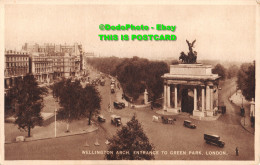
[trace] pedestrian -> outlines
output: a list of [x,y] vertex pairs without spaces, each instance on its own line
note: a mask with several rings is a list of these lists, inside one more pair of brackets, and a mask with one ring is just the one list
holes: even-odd
[[240,155],[239,154],[238,148],[237,146],[235,150],[236,152],[236,156]]

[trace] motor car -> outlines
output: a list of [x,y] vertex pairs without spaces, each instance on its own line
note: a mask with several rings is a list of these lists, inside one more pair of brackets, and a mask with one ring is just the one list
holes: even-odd
[[105,85],[105,80],[103,79],[100,80],[100,85],[103,86]]
[[188,120],[184,120],[183,126],[184,125],[186,127],[193,129],[197,128],[196,127],[196,125],[194,124],[192,124],[192,122]]
[[98,115],[97,119],[98,119],[99,122],[105,122],[106,120],[104,116],[102,115]]
[[115,89],[113,88],[111,88],[111,92],[112,94],[115,93]]
[[207,144],[212,144],[220,147],[223,148],[225,144],[226,143],[220,140],[220,136],[216,135],[206,134],[204,134],[204,140],[205,140]]
[[114,102],[114,108],[118,109],[122,109],[125,108],[125,104],[122,102]]
[[111,115],[111,124],[112,124],[116,126],[120,126],[122,124],[121,121],[121,117],[116,115]]

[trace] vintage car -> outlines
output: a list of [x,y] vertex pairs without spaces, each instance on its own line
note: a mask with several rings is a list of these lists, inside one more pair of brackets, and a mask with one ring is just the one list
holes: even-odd
[[216,135],[204,134],[204,140],[205,140],[207,144],[213,144],[218,146],[222,148],[224,147],[225,143],[224,142],[220,140],[220,136]]
[[194,129],[196,128],[196,125],[191,123],[192,122],[188,120],[184,120],[183,126]]
[[111,80],[111,84],[115,84],[115,79],[113,77]]
[[111,93],[115,93],[115,85],[113,84],[111,84]]
[[114,102],[114,108],[117,109],[121,109],[125,108],[125,104],[122,102]]
[[120,126],[122,124],[121,121],[121,117],[116,115],[111,115],[111,124],[114,124],[116,126]]
[[100,85],[103,86],[105,85],[105,79],[101,79],[100,81]]
[[103,115],[98,115],[97,119],[98,119],[99,122],[105,122],[106,120]]

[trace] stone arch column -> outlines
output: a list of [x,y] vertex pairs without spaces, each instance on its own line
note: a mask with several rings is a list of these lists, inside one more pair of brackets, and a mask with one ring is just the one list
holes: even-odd
[[164,105],[163,110],[167,110],[167,85],[165,81],[164,86]]
[[197,89],[195,85],[194,89],[194,93],[193,91],[194,95],[194,106],[193,110],[197,110],[198,109],[197,106]]
[[167,108],[170,108],[171,107],[170,100],[171,100],[170,97],[171,97],[170,92],[171,94],[170,88],[170,84],[167,84]]

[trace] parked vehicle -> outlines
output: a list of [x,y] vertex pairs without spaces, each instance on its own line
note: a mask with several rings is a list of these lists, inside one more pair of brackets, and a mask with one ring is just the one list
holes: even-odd
[[115,79],[113,77],[111,80],[111,84],[114,84],[115,86]]
[[115,85],[113,84],[111,84],[111,93],[115,93]]
[[205,140],[207,144],[213,144],[218,146],[222,148],[224,147],[225,143],[224,142],[220,140],[220,136],[216,135],[204,134],[204,140]]
[[125,104],[122,102],[114,102],[114,108],[118,109],[122,109],[125,108]]
[[120,126],[122,124],[121,121],[121,117],[116,115],[111,115],[111,124],[114,124],[116,126]]
[[186,127],[193,129],[197,128],[196,127],[196,125],[191,123],[192,122],[188,120],[184,120],[183,126],[184,125]]
[[115,93],[115,89],[113,88],[111,88],[111,92],[112,94]]
[[100,80],[100,85],[103,86],[105,85],[105,80],[103,79]]
[[106,120],[103,115],[98,115],[97,119],[98,119],[99,122],[105,122]]

